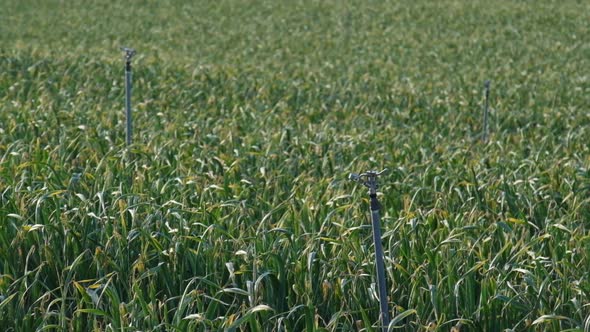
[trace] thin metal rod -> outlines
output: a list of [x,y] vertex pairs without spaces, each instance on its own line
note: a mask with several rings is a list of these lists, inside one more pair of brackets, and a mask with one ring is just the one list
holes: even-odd
[[132,75],[130,62],[127,62],[126,65],[125,75],[126,79],[125,90],[126,88],[126,143],[128,146],[132,144],[132,118],[131,103]]
[[482,139],[484,143],[488,142],[489,125],[488,124],[489,104],[490,86],[490,82],[491,81],[487,80],[484,82],[485,100],[484,106],[483,123],[483,128]]
[[127,146],[132,145],[132,114],[131,103],[132,81],[132,77],[131,58],[135,55],[136,51],[132,48],[122,47],[121,50],[125,52],[125,85],[126,99],[125,103],[126,113],[126,142]]
[[389,322],[389,313],[387,293],[387,288],[385,276],[384,259],[384,254],[382,244],[380,208],[380,204],[377,198],[377,187],[378,189],[377,177],[388,170],[384,170],[380,172],[371,171],[360,174],[350,174],[349,179],[359,182],[369,188],[370,203],[373,238],[375,250],[375,261],[377,276],[377,283],[380,308],[381,331],[385,332],[388,330]]
[[375,260],[377,275],[377,284],[379,292],[380,312],[380,318],[382,325],[382,331],[387,331],[389,323],[389,313],[386,287],[386,283],[384,265],[384,255],[382,246],[379,204],[375,194],[371,196],[371,216],[372,222],[373,238],[375,249]]

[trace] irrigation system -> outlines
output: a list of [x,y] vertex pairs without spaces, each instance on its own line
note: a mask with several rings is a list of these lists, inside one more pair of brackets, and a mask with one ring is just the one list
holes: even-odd
[[490,80],[486,80],[484,83],[484,92],[485,98],[483,114],[483,128],[482,139],[484,143],[487,143],[488,139],[489,130],[488,127],[489,107],[490,85]]
[[126,47],[121,47],[121,50],[125,53],[124,57],[125,61],[125,81],[126,103],[125,105],[126,109],[126,142],[127,146],[132,145],[132,122],[131,99],[132,81],[132,77],[131,58],[137,53],[134,49]]
[[381,237],[380,212],[380,204],[377,198],[378,177],[387,171],[387,168],[379,172],[371,171],[359,174],[353,173],[349,174],[349,179],[360,183],[369,188],[370,205],[373,237],[375,252],[375,259],[377,275],[377,284],[379,293],[380,313],[380,318],[382,331],[387,331],[389,323],[389,314],[384,265],[384,256]]

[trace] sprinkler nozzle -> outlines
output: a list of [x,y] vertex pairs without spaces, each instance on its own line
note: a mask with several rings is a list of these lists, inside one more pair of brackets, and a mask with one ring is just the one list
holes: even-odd
[[350,173],[348,177],[349,180],[358,182],[359,180],[360,182],[360,175],[356,173]]

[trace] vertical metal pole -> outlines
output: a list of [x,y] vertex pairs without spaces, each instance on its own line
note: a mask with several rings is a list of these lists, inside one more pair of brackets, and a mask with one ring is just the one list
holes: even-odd
[[131,103],[131,88],[132,90],[131,81],[132,76],[131,67],[131,62],[127,60],[125,69],[126,85],[125,84],[126,90],[126,144],[129,146],[132,142],[132,124]]
[[[375,261],[377,276],[377,285],[379,294],[381,328],[383,332],[387,331],[389,323],[389,312],[386,288],[387,288],[386,284],[384,264],[384,254],[381,240],[380,209],[380,204],[377,198],[377,190],[378,186],[377,181],[377,177],[385,171],[379,172],[370,171],[359,175],[351,173],[350,178],[357,181],[360,181],[369,188],[370,203],[373,238],[375,249]],[[363,182],[362,178],[367,178]]]
[[488,143],[488,131],[489,133],[488,124],[489,104],[490,86],[490,82],[491,81],[487,80],[484,82],[485,100],[484,105],[483,124],[483,128],[482,139],[484,143]]
[[125,105],[126,109],[126,142],[127,146],[132,145],[132,120],[131,101],[132,79],[131,59],[136,53],[134,49],[128,48],[121,48],[125,53],[125,81],[126,101]]
[[379,203],[376,197],[376,194],[371,194],[371,209],[373,237],[375,248],[375,253],[377,276],[378,277],[377,284],[379,292],[380,310],[381,314],[382,330],[386,331],[389,324],[389,315],[384,266],[384,255],[382,246],[380,218]]

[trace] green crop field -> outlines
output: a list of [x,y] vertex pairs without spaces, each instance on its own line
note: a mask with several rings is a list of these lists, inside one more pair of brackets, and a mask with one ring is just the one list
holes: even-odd
[[[389,331],[590,331],[590,6],[587,1],[452,1],[306,0],[214,1],[0,0],[0,331],[380,331],[375,259],[366,187],[347,179],[351,172],[390,169],[378,180],[390,320]],[[133,145],[125,146],[124,62],[120,46],[134,47],[132,104],[134,117]],[[483,84],[491,80],[489,140],[482,140]]]

